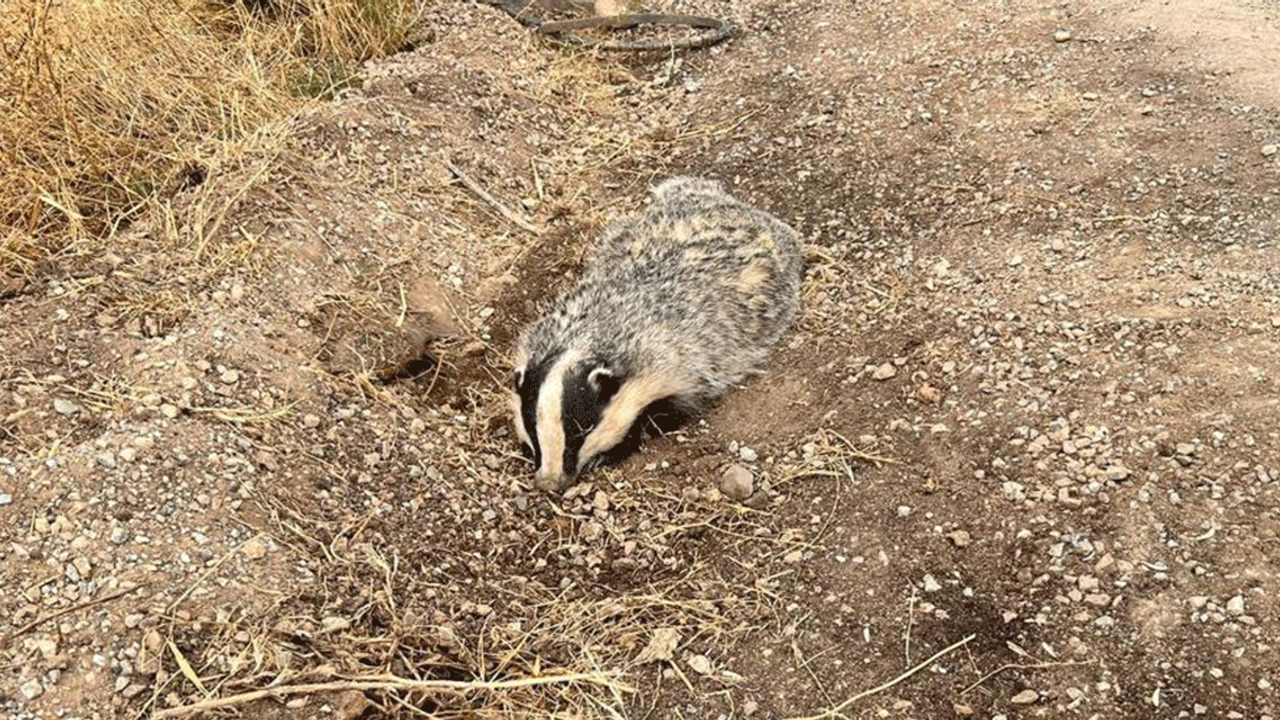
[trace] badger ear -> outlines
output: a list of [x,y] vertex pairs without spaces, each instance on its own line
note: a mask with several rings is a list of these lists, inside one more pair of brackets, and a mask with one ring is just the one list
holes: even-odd
[[590,371],[587,379],[589,384],[596,392],[601,401],[608,400],[617,392],[621,384],[621,380],[609,366],[599,366]]
[[508,379],[508,385],[511,390],[518,393],[524,381],[525,370],[522,366],[513,370]]

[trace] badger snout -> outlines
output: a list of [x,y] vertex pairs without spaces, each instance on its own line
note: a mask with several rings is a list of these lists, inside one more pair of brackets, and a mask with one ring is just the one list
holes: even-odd
[[535,474],[535,487],[541,490],[552,493],[557,493],[561,492],[573,484],[575,480],[574,474],[563,472],[549,472],[544,468],[539,468]]

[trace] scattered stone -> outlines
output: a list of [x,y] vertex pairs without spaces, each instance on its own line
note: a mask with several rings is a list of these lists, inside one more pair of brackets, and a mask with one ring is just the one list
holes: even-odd
[[260,538],[255,537],[245,542],[241,549],[244,555],[251,559],[259,559],[267,555],[268,549],[265,542]]
[[233,369],[231,369],[221,373],[220,378],[221,382],[229,385],[237,383],[240,379],[240,375],[238,371]]
[[1053,40],[1058,43],[1064,43],[1069,41],[1073,38],[1071,32],[1063,29],[1053,32]]
[[892,363],[886,362],[881,365],[874,370],[872,376],[874,380],[883,381],[892,378],[897,374],[897,369]]
[[971,536],[967,531],[961,530],[957,530],[948,534],[947,537],[955,546],[960,548],[967,547],[971,541]]
[[1240,595],[1236,595],[1229,600],[1226,605],[1226,609],[1229,614],[1237,616],[1243,615],[1245,611],[1245,603],[1243,597]]
[[66,416],[71,416],[81,412],[81,408],[76,402],[61,398],[56,398],[53,402],[53,407],[57,413]]
[[923,587],[925,591],[931,593],[940,591],[942,588],[941,584],[930,574],[926,574],[923,578]]
[[1267,144],[1262,146],[1261,153],[1264,157],[1270,157],[1276,155],[1280,150],[1280,145],[1274,144]]
[[110,531],[109,540],[112,544],[121,545],[127,541],[128,537],[127,531],[121,526],[116,526]]
[[305,428],[312,429],[316,428],[321,424],[321,420],[317,415],[311,414],[306,414],[303,418],[303,424]]
[[12,504],[13,500],[13,496],[8,493],[0,493],[0,507],[6,506]]
[[712,671],[712,666],[710,661],[706,656],[699,654],[693,654],[686,657],[686,664],[694,671],[701,675],[709,675]]
[[1039,693],[1036,691],[1031,689],[1027,689],[1013,696],[1010,701],[1014,704],[1025,705],[1032,704],[1038,701],[1040,697]]
[[43,694],[44,690],[38,679],[31,679],[21,684],[19,689],[22,695],[27,701],[31,701],[37,699]]
[[957,716],[966,717],[974,714],[974,710],[970,706],[959,703],[953,703],[953,711]]
[[758,453],[753,449],[749,447],[744,446],[740,448],[739,453],[740,458],[745,462],[753,463],[757,461],[758,457]]
[[751,470],[739,464],[733,464],[726,469],[722,476],[719,488],[724,495],[732,500],[740,502],[750,497],[754,491],[754,477]]
[[161,405],[160,410],[165,417],[172,419],[177,417],[179,413],[179,409],[174,405],[165,403]]

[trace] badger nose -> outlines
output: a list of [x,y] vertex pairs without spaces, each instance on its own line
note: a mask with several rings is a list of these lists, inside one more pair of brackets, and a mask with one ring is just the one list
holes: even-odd
[[569,486],[573,481],[573,477],[562,472],[552,473],[539,469],[535,474],[535,485],[538,489],[549,492],[560,492]]

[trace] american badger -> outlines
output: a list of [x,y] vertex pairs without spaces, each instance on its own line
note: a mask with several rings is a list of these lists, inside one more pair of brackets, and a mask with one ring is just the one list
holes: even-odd
[[510,388],[517,436],[536,467],[536,486],[549,491],[563,490],[578,476],[598,466],[622,460],[637,449],[645,431],[666,430],[706,406],[749,375],[760,371],[772,348],[797,315],[803,264],[796,233],[778,218],[737,201],[716,181],[676,176],[653,187],[647,210],[615,222],[600,236],[577,286],[557,301],[551,312],[525,329],[518,342]]

